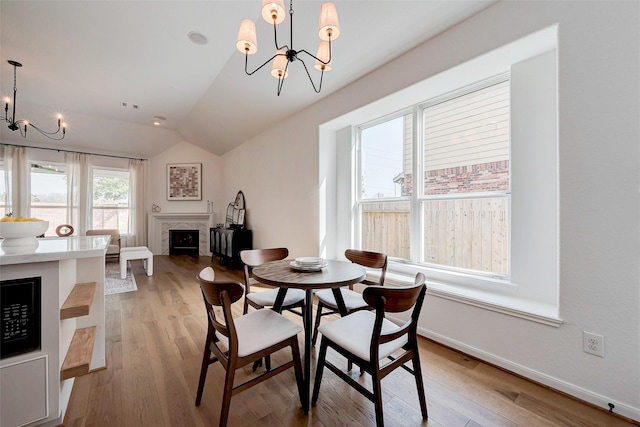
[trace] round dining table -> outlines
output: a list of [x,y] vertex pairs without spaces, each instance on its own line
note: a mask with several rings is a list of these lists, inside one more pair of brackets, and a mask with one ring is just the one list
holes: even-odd
[[304,381],[303,400],[302,404],[305,414],[309,413],[310,406],[311,362],[311,342],[313,322],[312,314],[313,310],[313,290],[332,288],[341,315],[346,315],[346,309],[339,287],[352,285],[361,281],[365,278],[366,272],[362,266],[351,262],[335,260],[326,260],[326,266],[318,271],[298,271],[292,266],[293,260],[281,260],[267,263],[253,268],[252,274],[257,281],[280,288],[273,309],[280,312],[288,288],[297,288],[305,291],[305,302],[306,306],[304,322]]

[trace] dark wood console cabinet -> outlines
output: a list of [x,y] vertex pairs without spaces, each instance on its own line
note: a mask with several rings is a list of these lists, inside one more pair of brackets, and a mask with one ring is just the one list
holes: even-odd
[[247,249],[252,249],[252,231],[247,229],[239,228],[210,228],[210,250],[212,253],[212,262],[215,256],[219,256],[221,261],[230,261],[233,263],[240,263],[240,251]]

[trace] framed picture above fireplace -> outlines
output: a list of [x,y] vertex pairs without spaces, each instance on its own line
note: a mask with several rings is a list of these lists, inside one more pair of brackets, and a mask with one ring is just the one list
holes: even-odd
[[182,164],[167,164],[167,200],[171,201],[180,200],[178,201],[202,200],[202,163],[184,163]]

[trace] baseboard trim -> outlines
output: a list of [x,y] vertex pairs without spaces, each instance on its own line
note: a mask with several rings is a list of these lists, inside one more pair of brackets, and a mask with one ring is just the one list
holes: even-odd
[[614,415],[618,415],[628,419],[636,423],[640,422],[640,409],[615,400],[554,377],[548,375],[519,364],[467,345],[463,343],[426,329],[418,327],[418,334],[439,343],[511,372],[530,380],[546,386],[584,402],[607,411],[609,411],[609,403],[615,404]]

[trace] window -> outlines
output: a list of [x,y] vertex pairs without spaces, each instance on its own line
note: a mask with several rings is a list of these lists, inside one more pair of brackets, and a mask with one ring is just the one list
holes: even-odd
[[129,218],[130,214],[129,201],[129,170],[107,169],[93,168],[92,229],[118,229],[121,234],[128,234],[129,230]]
[[510,137],[510,97],[508,77],[504,76],[433,99],[415,107],[410,111],[361,126],[358,133],[358,179],[359,233],[361,249],[384,252],[393,257],[440,268],[503,276],[509,275]]
[[383,252],[392,257],[410,259],[410,198],[412,194],[411,180],[412,168],[412,114],[405,114],[398,117],[393,117],[367,127],[361,128],[359,138],[360,191],[359,198],[361,247],[365,250]]
[[31,190],[30,209],[31,217],[36,217],[45,220],[49,222],[49,227],[45,234],[47,236],[54,236],[56,227],[61,224],[67,223],[67,183],[66,166],[63,164],[38,162],[31,164]]
[[425,106],[423,110],[423,130],[424,186],[421,199],[424,243],[421,262],[506,275],[508,271],[509,170],[510,143],[509,96],[509,80],[500,83],[461,94],[455,94],[450,98]]
[[[559,264],[559,199],[558,160],[559,146],[557,26],[553,26],[436,74],[385,97],[321,124],[319,130],[321,195],[327,199],[320,206],[321,219],[320,251],[328,257],[340,257],[346,248],[360,248],[386,252],[391,255],[386,277],[390,284],[410,284],[418,271],[427,274],[431,295],[555,326],[559,326]],[[404,129],[397,127],[378,159],[388,159],[396,174],[386,180],[385,187],[394,191],[368,189],[373,175],[384,169],[367,159],[365,152],[376,134],[383,136],[384,123],[396,121],[405,123]],[[503,105],[474,126],[471,113],[467,129],[448,128],[447,120],[437,122],[442,113],[455,116],[454,104],[463,111],[470,108],[474,97],[487,96],[494,88]],[[401,170],[392,154],[406,149]],[[449,144],[437,145],[448,138]],[[376,234],[383,225],[385,232]]]

